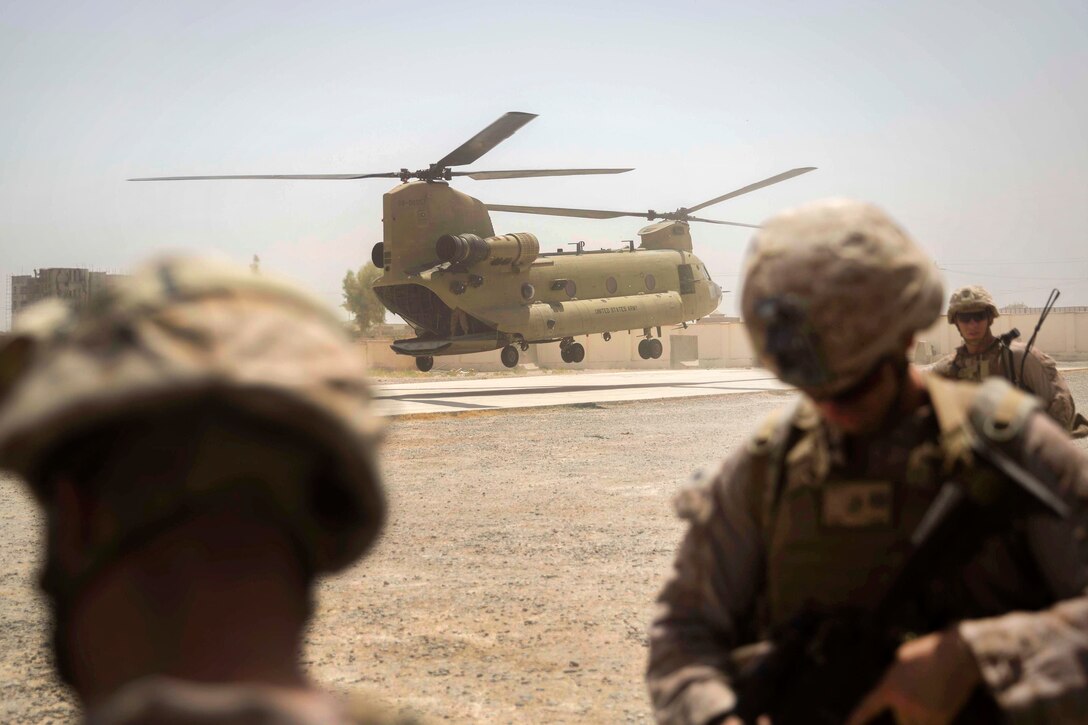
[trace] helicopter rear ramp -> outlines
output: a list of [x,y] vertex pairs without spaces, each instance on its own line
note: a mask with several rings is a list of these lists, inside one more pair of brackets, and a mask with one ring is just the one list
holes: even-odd
[[416,356],[455,355],[490,351],[504,346],[507,343],[494,333],[483,333],[449,338],[414,338],[394,341],[390,347],[398,354]]

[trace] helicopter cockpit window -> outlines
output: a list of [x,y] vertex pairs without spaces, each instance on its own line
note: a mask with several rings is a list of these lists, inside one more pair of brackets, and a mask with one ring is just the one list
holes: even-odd
[[695,284],[692,266],[688,264],[682,264],[678,266],[678,273],[680,289],[681,294],[695,294]]
[[615,295],[618,289],[618,285],[617,281],[614,276],[609,276],[606,280],[606,289],[609,295]]
[[565,290],[568,297],[573,298],[576,296],[577,287],[574,280],[567,280],[565,286]]
[[655,278],[653,274],[647,274],[644,279],[645,286],[648,291],[654,290],[656,286],[656,282]]

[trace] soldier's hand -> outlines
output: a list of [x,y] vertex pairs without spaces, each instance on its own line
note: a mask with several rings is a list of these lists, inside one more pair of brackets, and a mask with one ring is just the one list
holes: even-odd
[[896,722],[923,725],[949,723],[965,705],[982,677],[972,654],[955,629],[923,636],[905,643],[899,647],[895,661],[875,688],[863,699],[850,716],[847,725],[863,725],[889,709],[895,716]]

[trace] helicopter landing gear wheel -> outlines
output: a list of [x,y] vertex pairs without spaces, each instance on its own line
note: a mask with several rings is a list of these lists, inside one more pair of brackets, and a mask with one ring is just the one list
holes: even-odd
[[508,368],[513,368],[518,364],[519,354],[517,348],[512,345],[507,345],[502,350],[500,354],[501,360],[504,366]]
[[572,354],[572,349],[575,344],[573,338],[568,337],[562,339],[560,342],[560,352],[561,358],[564,363],[570,363],[574,362]]
[[638,350],[639,354],[642,359],[657,359],[661,357],[663,350],[663,345],[659,339],[648,338],[640,341],[638,345]]
[[576,364],[582,362],[585,357],[585,350],[583,345],[579,343],[573,343],[568,347],[569,362]]
[[415,363],[418,370],[422,372],[428,372],[433,368],[434,362],[434,358],[431,356],[417,356],[415,359]]

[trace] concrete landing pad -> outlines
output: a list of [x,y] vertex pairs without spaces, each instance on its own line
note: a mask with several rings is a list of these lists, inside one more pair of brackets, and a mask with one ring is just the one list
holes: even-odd
[[607,402],[629,401],[743,393],[791,389],[764,369],[695,369],[610,372],[589,372],[534,376],[375,385],[374,392],[377,413],[387,416]]

